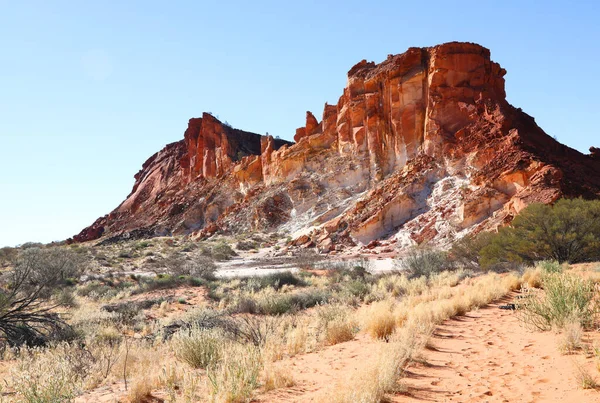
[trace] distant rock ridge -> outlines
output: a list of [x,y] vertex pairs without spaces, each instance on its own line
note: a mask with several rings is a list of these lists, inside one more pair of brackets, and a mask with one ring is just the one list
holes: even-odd
[[477,44],[453,42],[427,48],[411,48],[401,55],[391,55],[380,65],[362,60],[348,71],[348,83],[336,106],[325,104],[321,122],[310,111],[306,113],[306,125],[296,130],[293,143],[232,128],[207,113],[190,120],[182,141],[169,145],[149,159],[138,173],[132,192],[121,205],[73,238],[77,243],[102,238],[113,240],[188,233],[199,237],[256,230],[287,232],[298,246],[315,246],[324,252],[380,240],[401,247],[427,242],[443,246],[469,233],[493,229],[507,223],[527,205],[534,202],[550,203],[561,197],[598,197],[600,193],[600,160],[597,148],[592,147],[588,156],[559,143],[542,131],[530,116],[507,103],[504,85],[505,70],[491,60],[489,50]]

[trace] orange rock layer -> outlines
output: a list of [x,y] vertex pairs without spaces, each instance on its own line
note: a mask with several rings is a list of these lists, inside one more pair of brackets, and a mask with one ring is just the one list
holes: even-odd
[[429,48],[412,48],[379,64],[362,61],[350,69],[346,87],[336,106],[326,104],[320,123],[311,112],[306,112],[306,125],[295,132],[296,144],[231,128],[208,114],[190,120],[183,141],[169,145],[144,163],[130,196],[116,209],[73,238],[78,242],[104,237],[108,239],[194,233],[204,237],[216,232],[277,231],[291,234],[297,245],[316,246],[325,252],[348,245],[367,244],[383,238],[402,247],[427,242],[446,244],[470,232],[493,229],[510,221],[521,209],[533,202],[551,203],[560,197],[598,197],[600,193],[600,161],[596,147],[587,156],[561,144],[544,133],[530,116],[508,104],[503,83],[506,71],[490,59],[490,50],[472,43],[449,43]]

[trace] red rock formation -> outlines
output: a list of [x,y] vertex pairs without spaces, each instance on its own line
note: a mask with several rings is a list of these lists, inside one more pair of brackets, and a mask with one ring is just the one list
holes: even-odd
[[182,142],[172,144],[148,160],[137,175],[133,191],[123,204],[75,237],[75,241],[197,232],[206,236],[218,231],[271,230],[288,231],[299,245],[317,245],[322,252],[337,249],[343,244],[368,244],[383,237],[400,246],[426,242],[444,244],[471,231],[491,229],[508,222],[523,208],[533,202],[549,203],[563,196],[599,197],[600,193],[600,162],[597,149],[591,148],[591,155],[584,155],[557,142],[543,132],[531,117],[507,103],[504,85],[505,70],[491,60],[489,50],[471,43],[450,43],[428,48],[412,48],[379,64],[362,60],[348,72],[348,83],[336,106],[325,104],[321,123],[308,111],[305,126],[297,130],[294,145],[269,137],[264,137],[228,127],[209,114],[190,121]]

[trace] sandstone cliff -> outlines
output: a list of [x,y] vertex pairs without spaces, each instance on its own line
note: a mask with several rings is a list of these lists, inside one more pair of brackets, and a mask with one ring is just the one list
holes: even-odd
[[449,43],[429,48],[412,48],[379,64],[362,61],[350,69],[346,88],[336,105],[325,105],[320,123],[311,112],[306,112],[306,125],[295,132],[295,144],[227,127],[210,115],[190,120],[183,141],[166,146],[143,165],[130,196],[116,209],[73,238],[79,242],[105,237],[113,239],[189,233],[205,236],[218,232],[235,232],[255,230],[288,232],[299,246],[317,246],[324,252],[347,245],[364,244],[383,238],[400,246],[430,242],[444,245],[470,232],[492,229],[510,221],[521,209],[533,202],[550,203],[563,196],[599,197],[600,193],[600,162],[596,148],[587,156],[556,142],[536,125],[533,118],[507,103],[504,85],[505,70],[491,60],[489,50],[472,43]]

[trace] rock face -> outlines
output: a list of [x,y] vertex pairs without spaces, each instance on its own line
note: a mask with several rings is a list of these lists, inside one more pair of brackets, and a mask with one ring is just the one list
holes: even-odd
[[537,126],[533,118],[507,103],[504,85],[505,70],[491,60],[489,50],[472,43],[450,43],[428,48],[412,48],[379,64],[363,60],[350,69],[346,87],[336,106],[325,104],[321,122],[307,111],[305,126],[295,131],[296,144],[227,127],[209,114],[190,120],[183,141],[169,145],[145,162],[129,197],[116,209],[73,238],[78,242],[101,238],[115,239],[174,234],[210,235],[216,232],[277,231],[290,233],[296,245],[315,246],[326,252],[344,245],[367,244],[383,238],[401,247],[426,242],[443,245],[470,232],[493,229],[508,222],[531,202],[551,203],[560,197],[600,197],[600,159],[594,146],[586,156],[555,141]]

